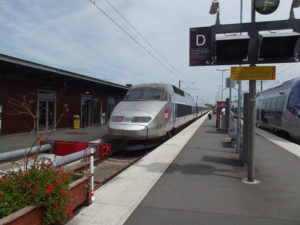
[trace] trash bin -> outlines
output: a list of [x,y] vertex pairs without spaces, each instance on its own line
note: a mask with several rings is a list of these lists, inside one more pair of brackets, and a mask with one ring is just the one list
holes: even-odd
[[73,129],[79,129],[80,127],[80,116],[78,114],[74,114],[76,115],[73,115]]
[[211,113],[209,113],[208,116],[209,120],[211,120]]

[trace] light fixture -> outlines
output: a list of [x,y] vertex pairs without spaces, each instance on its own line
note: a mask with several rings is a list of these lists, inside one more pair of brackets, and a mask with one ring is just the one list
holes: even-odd
[[208,13],[212,14],[215,14],[219,12],[219,4],[218,0],[213,0],[212,4],[211,5],[210,12]]
[[290,11],[290,15],[289,19],[295,19],[294,12],[294,10],[292,9],[300,7],[300,0],[293,0]]
[[300,0],[293,0],[292,5],[293,8],[297,8],[300,7]]
[[217,0],[213,0],[211,5],[210,12],[208,13],[213,14],[217,14],[216,22],[215,25],[219,25],[220,24],[219,11],[220,11],[219,8],[219,1]]

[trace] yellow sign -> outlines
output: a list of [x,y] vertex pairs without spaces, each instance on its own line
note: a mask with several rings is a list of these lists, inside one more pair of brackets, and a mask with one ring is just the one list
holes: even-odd
[[230,79],[233,80],[275,80],[276,71],[276,67],[274,66],[250,66],[248,67],[231,67],[231,74]]

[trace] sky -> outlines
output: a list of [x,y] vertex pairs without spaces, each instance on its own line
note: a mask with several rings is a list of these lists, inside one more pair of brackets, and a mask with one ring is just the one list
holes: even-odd
[[[219,99],[222,80],[221,72],[216,69],[230,69],[230,66],[189,66],[189,29],[193,27],[213,26],[216,16],[209,13],[212,0],[98,0],[66,0],[62,1],[44,0],[1,0],[0,7],[0,53],[57,68],[104,80],[123,85],[127,84],[154,83],[162,82],[180,85],[182,89],[206,103],[212,103]],[[240,22],[240,0],[220,0],[220,18],[221,24],[231,24]],[[263,82],[263,87],[268,88],[300,75],[299,70],[299,63],[290,63],[286,64],[277,64],[277,75],[276,80]],[[288,18],[292,0],[281,0],[279,7],[273,14],[267,15],[256,14],[256,21],[263,21],[284,20]],[[250,22],[251,0],[243,0],[243,22]],[[242,85],[243,92],[248,90],[248,83],[243,80]],[[300,17],[300,8],[294,9],[296,19]],[[233,98],[236,99],[237,91],[233,89]],[[224,98],[228,96],[228,90],[223,91]],[[230,75],[228,70],[224,74],[224,79]],[[124,17],[129,24],[124,22]],[[261,88],[259,83],[256,88]]]

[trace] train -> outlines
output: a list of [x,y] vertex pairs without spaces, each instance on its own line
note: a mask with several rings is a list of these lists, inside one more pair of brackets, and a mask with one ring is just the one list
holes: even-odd
[[128,91],[123,100],[118,103],[113,110],[108,125],[110,137],[115,140],[136,141],[141,141],[144,143],[147,141],[160,140],[166,138],[171,137],[174,131],[180,127],[198,118],[206,112],[206,108],[198,104],[194,100],[189,94],[171,84],[161,83],[152,83],[148,84],[140,84],[132,86]]
[[298,77],[287,81],[278,86],[272,88],[262,92],[257,95],[256,108],[256,124],[257,126],[273,130],[273,131],[282,135],[285,137],[289,137],[299,143],[300,143],[300,77]]

